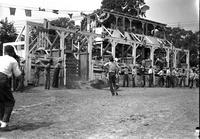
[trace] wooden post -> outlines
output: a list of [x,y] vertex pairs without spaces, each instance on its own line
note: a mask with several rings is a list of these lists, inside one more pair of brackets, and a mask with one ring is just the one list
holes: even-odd
[[89,36],[88,41],[88,47],[89,61],[89,65],[88,63],[89,67],[89,80],[92,80],[93,78],[93,69],[92,56],[92,48],[93,48],[92,44],[92,40],[93,40],[91,36]]
[[166,35],[165,30],[166,30],[164,26],[164,32],[163,30],[164,35],[164,39],[166,39]]
[[154,37],[156,33],[155,32],[156,25],[154,23],[153,25],[154,29],[153,30],[153,35]]
[[87,16],[87,31],[90,32],[90,16]]
[[116,21],[116,29],[118,26],[118,18],[120,17],[116,16],[115,15]]
[[133,43],[132,47],[132,51],[133,63],[134,67],[136,64],[136,47],[137,49],[136,43]]
[[[138,44],[134,43],[132,45],[132,52],[133,62],[133,66],[136,66],[136,53],[137,45]],[[137,80],[138,76],[137,78],[137,73],[136,71],[135,84],[137,84]]]
[[188,84],[189,74],[190,65],[189,62],[189,56],[190,58],[189,50],[187,50],[187,56],[186,60],[187,68],[187,75],[186,84]]
[[125,18],[124,16],[122,20],[123,24],[123,29],[125,32]]
[[111,44],[112,50],[112,55],[114,59],[116,56],[116,47],[117,43],[113,41]]
[[167,50],[166,54],[167,52],[166,57],[167,63],[167,67],[169,67],[169,49],[167,49]]
[[101,44],[101,56],[103,59],[103,42],[102,40],[100,46]]
[[152,64],[151,64],[153,67],[154,63],[154,52],[155,50],[153,46],[152,46],[150,50],[151,51],[150,54],[150,59],[152,60]]
[[[152,61],[151,67],[152,66],[153,68],[154,62],[154,54],[155,48],[152,46],[150,50],[151,51],[150,54],[150,58]],[[153,71],[153,87],[155,84],[155,75]]]
[[142,22],[142,33],[144,36],[144,24],[146,23]]
[[66,66],[65,68],[64,54],[64,42],[65,36],[64,31],[61,31],[60,36],[60,45],[61,55],[62,63],[62,67],[60,75],[60,84],[65,86],[66,84],[66,76],[65,72]]
[[132,32],[132,21],[134,20],[130,19],[129,18],[130,26],[129,25],[130,32]]
[[24,81],[25,86],[27,86],[29,81],[30,81],[31,75],[31,61],[29,55],[29,26],[27,22],[26,23],[26,27],[24,28],[26,28],[25,43],[25,60],[26,58],[25,67],[25,83]]
[[145,27],[146,31],[145,35],[148,35],[148,24],[147,22]]
[[176,68],[177,66],[177,50],[174,50],[174,56],[173,63],[173,67]]

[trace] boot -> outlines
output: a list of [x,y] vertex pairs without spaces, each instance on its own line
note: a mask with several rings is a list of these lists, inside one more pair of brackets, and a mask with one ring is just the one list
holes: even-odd
[[3,118],[4,112],[4,104],[2,103],[0,103],[0,122]]
[[10,117],[13,109],[13,107],[5,107],[4,111],[4,115],[2,121],[5,122],[9,122]]

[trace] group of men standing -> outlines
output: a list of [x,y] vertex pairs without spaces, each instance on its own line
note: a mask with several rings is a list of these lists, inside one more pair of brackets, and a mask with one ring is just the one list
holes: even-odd
[[[108,77],[110,86],[110,90],[112,95],[118,95],[117,91],[117,87],[116,84],[119,84],[119,80],[120,80],[119,76],[122,76],[123,87],[129,87],[131,79],[132,81],[132,87],[136,87],[138,83],[139,79],[135,77],[140,76],[141,82],[140,87],[145,87],[146,85],[146,79],[147,77],[149,87],[155,87],[153,86],[162,87],[168,87],[166,88],[173,87],[188,87],[192,88],[194,87],[194,83],[196,84],[195,86],[199,88],[199,70],[193,68],[188,71],[186,69],[182,68],[178,69],[179,68],[172,68],[162,69],[156,72],[154,67],[150,65],[148,69],[145,68],[144,64],[142,64],[138,67],[135,66],[131,67],[127,65],[126,65],[122,68],[120,67],[118,62],[113,59],[113,57],[110,57],[109,61],[103,66],[108,68]],[[187,72],[189,73],[188,83],[186,86]],[[155,82],[154,83],[155,77],[157,77],[157,81]]]
[[34,85],[35,87],[39,86],[40,79],[41,73],[43,70],[44,72],[44,83],[45,89],[50,89],[51,79],[51,68],[54,68],[54,70],[52,82],[52,87],[57,88],[58,88],[59,84],[59,75],[61,67],[62,60],[60,59],[58,59],[56,64],[57,65],[53,66],[53,60],[51,59],[49,60],[48,60],[46,64],[43,64],[40,60],[36,60],[35,64],[34,81]]

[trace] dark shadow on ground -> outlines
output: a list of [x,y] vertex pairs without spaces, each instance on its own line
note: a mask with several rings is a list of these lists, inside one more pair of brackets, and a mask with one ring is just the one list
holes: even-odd
[[0,131],[7,131],[20,130],[24,131],[35,130],[40,128],[47,127],[51,126],[53,123],[54,122],[37,122],[33,123],[24,123],[21,125],[12,125],[7,128],[3,130]]

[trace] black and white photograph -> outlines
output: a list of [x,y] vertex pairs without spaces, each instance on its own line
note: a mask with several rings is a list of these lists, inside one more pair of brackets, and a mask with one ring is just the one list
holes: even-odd
[[0,139],[196,139],[200,139],[199,102],[199,66],[200,42],[199,19],[199,0],[56,0],[0,0]]

